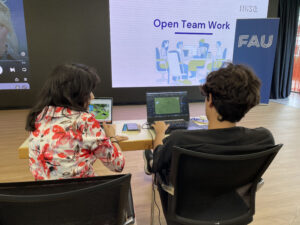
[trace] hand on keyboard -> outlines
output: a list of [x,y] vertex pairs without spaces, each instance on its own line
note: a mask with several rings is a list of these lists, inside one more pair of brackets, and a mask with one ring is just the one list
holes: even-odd
[[166,123],[170,125],[169,126],[167,130],[166,129],[166,134],[172,133],[170,132],[177,129],[187,129],[188,127],[188,123],[189,125],[188,121],[169,121]]
[[168,125],[163,121],[157,121],[155,122],[150,126],[153,127],[156,133],[156,134],[161,133],[166,133],[164,132],[168,129],[169,125]]

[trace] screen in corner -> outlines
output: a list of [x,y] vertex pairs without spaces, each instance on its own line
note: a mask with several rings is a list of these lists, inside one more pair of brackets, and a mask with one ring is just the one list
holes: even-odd
[[154,99],[155,103],[155,113],[156,115],[169,114],[176,114],[180,113],[180,98],[178,97],[160,97]]
[[149,1],[133,0],[128,1],[120,0],[110,0],[110,21],[112,80],[112,87],[116,88],[123,87],[148,87],[171,86],[189,86],[201,84],[205,82],[207,74],[221,67],[224,61],[232,61],[236,20],[244,18],[267,18],[268,0],[153,0]]
[[22,90],[26,89],[30,89],[29,80],[29,63],[27,45],[26,33],[24,17],[23,0],[0,0],[0,90],[14,90],[18,89]]

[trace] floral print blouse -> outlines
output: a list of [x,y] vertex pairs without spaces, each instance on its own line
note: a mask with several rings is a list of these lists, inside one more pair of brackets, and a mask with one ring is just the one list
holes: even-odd
[[106,167],[113,171],[122,172],[125,163],[123,153],[119,151],[105,134],[99,123],[92,114],[83,112],[74,111],[67,108],[59,107],[49,106],[44,108],[37,118],[35,124],[36,130],[30,133],[29,144],[29,158],[30,170],[37,181],[39,180],[74,178],[90,177],[95,176],[93,165],[96,159],[100,159]]

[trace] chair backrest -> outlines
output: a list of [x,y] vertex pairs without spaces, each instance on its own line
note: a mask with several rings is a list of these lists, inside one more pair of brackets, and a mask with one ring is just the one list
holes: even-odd
[[[276,155],[282,145],[277,145],[260,152],[245,154],[234,155],[232,152],[230,155],[220,155],[204,153],[199,149],[190,150],[174,147],[172,154],[171,179],[170,180],[174,187],[174,196],[169,196],[167,217],[171,220],[184,224],[245,224],[252,221],[252,217],[254,213],[256,186],[261,177]],[[238,195],[238,189],[242,189],[248,186],[249,188],[244,196]]]
[[180,64],[180,56],[178,52],[179,51],[174,50],[173,51],[169,51],[168,54],[169,71],[170,75],[173,76],[181,76],[179,75],[183,74],[183,69]]
[[156,48],[156,59],[160,59],[160,53],[158,48]]
[[126,222],[127,218],[134,217],[134,212],[130,185],[131,173],[124,175],[120,175],[99,177],[76,179],[31,182],[11,183],[4,183],[0,184],[0,225],[6,225],[69,225],[109,224],[122,225]]
[[158,71],[162,72],[160,71],[166,72],[168,70],[168,66],[167,61],[166,59],[161,59],[160,56],[160,52],[158,48],[156,48],[156,67],[157,71]]
[[223,54],[222,59],[225,60],[226,58],[227,52],[227,48],[225,48],[223,52]]

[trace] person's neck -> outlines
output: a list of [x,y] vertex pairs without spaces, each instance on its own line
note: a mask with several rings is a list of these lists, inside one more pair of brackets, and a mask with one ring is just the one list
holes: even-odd
[[222,122],[217,119],[212,119],[214,120],[209,120],[208,129],[218,129],[231,128],[236,126],[236,123],[233,123],[229,121],[222,121]]

